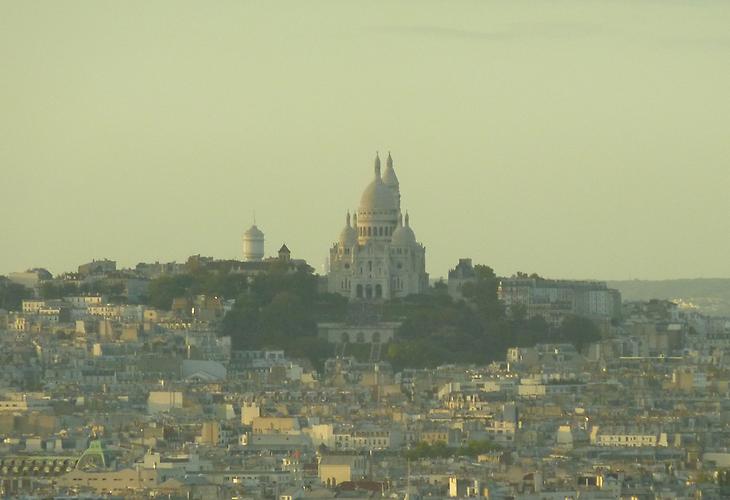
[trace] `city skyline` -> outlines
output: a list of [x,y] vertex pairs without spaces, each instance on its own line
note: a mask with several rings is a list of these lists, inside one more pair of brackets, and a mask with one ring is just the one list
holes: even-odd
[[730,235],[729,226],[730,2],[718,0],[529,0],[525,2],[416,0],[217,0],[45,1],[1,0],[0,13],[0,213],[4,216],[0,241],[0,498],[157,498],[277,500],[608,500],[730,499]]

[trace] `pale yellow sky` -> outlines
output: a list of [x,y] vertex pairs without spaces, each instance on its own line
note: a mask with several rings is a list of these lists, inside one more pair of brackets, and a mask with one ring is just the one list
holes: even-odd
[[0,1],[0,273],[41,265],[60,273],[93,258],[109,257],[128,267],[140,261],[180,261],[195,253],[223,258],[240,257],[240,237],[255,209],[271,254],[283,242],[320,270],[327,252],[370,179],[374,150],[392,150],[404,200],[417,236],[427,247],[427,267],[432,276],[443,276],[459,257],[469,256],[505,275],[520,270],[556,277],[655,278],[730,276],[730,2],[723,0],[398,1],[107,1]]

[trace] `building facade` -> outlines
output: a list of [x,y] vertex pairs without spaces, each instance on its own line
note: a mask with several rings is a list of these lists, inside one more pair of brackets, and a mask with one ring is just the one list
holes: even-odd
[[524,306],[527,317],[541,316],[551,324],[559,325],[566,316],[576,315],[599,319],[610,319],[619,318],[621,314],[621,296],[618,290],[608,288],[605,282],[566,280],[556,280],[531,277],[513,277],[502,279],[499,284],[498,291],[499,298],[509,310],[516,306]]
[[389,153],[385,171],[382,175],[380,159],[376,156],[374,168],[374,179],[363,192],[358,209],[352,219],[348,211],[345,225],[338,240],[330,249],[329,262],[328,291],[348,297],[352,300],[386,299],[424,292],[428,287],[428,275],[425,270],[425,247],[417,241],[407,213],[403,216],[401,209],[401,199],[398,179],[394,171],[392,159]]

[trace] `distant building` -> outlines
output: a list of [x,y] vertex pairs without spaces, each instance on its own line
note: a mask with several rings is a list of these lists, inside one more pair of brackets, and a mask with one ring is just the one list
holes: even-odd
[[36,268],[21,272],[15,272],[8,274],[8,279],[12,282],[19,284],[32,289],[37,289],[43,281],[51,280],[53,277],[51,273],[45,269],[41,268]]
[[403,217],[398,179],[393,168],[392,157],[388,155],[385,173],[381,175],[380,157],[375,158],[374,179],[364,190],[357,213],[351,218],[349,212],[346,217],[346,224],[340,234],[339,240],[331,247],[329,256],[330,268],[328,278],[328,292],[342,295],[352,300],[363,299],[387,299],[421,293],[428,288],[428,275],[425,270],[425,247],[417,241],[407,213]]
[[[273,269],[290,273],[294,273],[300,271],[312,272],[313,270],[305,260],[292,258],[291,250],[284,243],[274,257],[263,258],[263,253],[260,254],[262,258],[244,258],[244,262],[238,261],[218,261],[211,264],[214,268],[216,264],[230,264],[230,273],[238,273],[253,276],[259,274],[268,272]],[[247,255],[254,255],[258,257],[259,253]]]
[[135,268],[136,272],[143,277],[150,279],[156,278],[162,275],[173,274],[178,274],[184,272],[185,267],[184,264],[179,264],[175,262],[163,263],[156,262],[154,263],[138,263]]
[[100,295],[83,295],[79,296],[67,296],[62,299],[68,303],[75,308],[87,308],[93,305],[101,305],[103,301],[103,297]]
[[243,239],[243,260],[247,262],[259,262],[264,258],[265,252],[264,247],[265,239],[264,234],[254,223],[248,230],[244,232]]
[[645,429],[637,427],[626,426],[616,427],[602,427],[598,425],[594,425],[591,429],[590,436],[590,443],[597,446],[618,447],[665,447],[669,446],[669,441],[667,433],[652,429]]
[[84,264],[78,266],[78,273],[82,278],[94,275],[99,275],[111,273],[116,271],[116,262],[107,259],[103,259],[98,261],[94,260],[91,262]]
[[360,479],[366,473],[366,461],[365,457],[356,455],[326,455],[320,458],[319,467],[319,478],[321,483],[329,487],[333,487],[344,482]]
[[148,396],[147,407],[148,413],[152,414],[166,412],[176,408],[183,408],[183,393],[178,391],[151,391]]
[[319,338],[338,345],[337,354],[343,356],[350,345],[361,344],[370,344],[370,360],[374,362],[380,360],[382,346],[393,340],[401,323],[382,320],[377,304],[359,302],[350,304],[346,320],[338,322],[322,322],[317,324]]
[[576,315],[600,319],[612,319],[621,317],[621,296],[618,290],[608,288],[605,282],[543,279],[538,277],[512,277],[501,280],[498,289],[498,295],[509,311],[517,306],[524,307],[527,317],[541,316],[551,324],[560,324],[567,315]]
[[392,341],[395,336],[395,333],[401,323],[397,322],[379,322],[368,324],[349,324],[345,322],[331,323],[318,323],[318,336],[334,344],[342,343],[359,344],[383,344]]
[[142,469],[135,469],[129,468],[116,471],[109,471],[89,472],[78,470],[74,470],[58,478],[58,485],[64,487],[82,487],[94,490],[98,493],[126,493],[131,490],[139,490],[156,487],[158,483],[158,474],[157,470]]
[[476,274],[472,263],[472,259],[468,258],[460,258],[457,266],[449,271],[448,276],[448,293],[456,300],[463,298],[462,292],[462,288],[464,284],[476,281]]

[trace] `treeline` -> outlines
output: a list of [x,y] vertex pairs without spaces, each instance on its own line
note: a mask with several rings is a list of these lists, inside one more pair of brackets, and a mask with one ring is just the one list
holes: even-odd
[[32,290],[20,284],[12,282],[3,276],[0,276],[0,309],[8,311],[17,311],[21,309],[23,300],[32,298],[34,294]]
[[[390,300],[382,305],[382,319],[402,322],[396,338],[384,351],[383,355],[396,369],[433,367],[444,363],[470,363],[481,364],[503,358],[507,348],[512,346],[529,347],[537,343],[560,342],[572,343],[579,349],[601,337],[596,325],[584,318],[571,317],[558,327],[551,327],[542,317],[526,318],[525,311],[517,308],[507,315],[497,296],[498,279],[490,267],[477,265],[477,281],[463,286],[464,300],[455,301],[448,295],[445,284],[439,282],[428,293]],[[308,358],[318,366],[333,353],[333,346],[317,338],[317,322],[345,320],[348,309],[348,301],[337,294],[318,293],[317,277],[308,270],[292,272],[274,267],[252,278],[223,269],[199,268],[184,274],[161,277],[152,281],[149,287],[149,304],[160,309],[169,309],[174,298],[204,294],[236,299],[234,309],[223,318],[221,334],[230,335],[235,350],[282,349],[292,356]]]
[[328,342],[317,337],[317,322],[344,320],[347,310],[347,300],[343,297],[333,294],[321,294],[317,292],[317,277],[301,269],[294,273],[279,272],[275,271],[258,275],[250,282],[247,290],[239,295],[233,310],[224,317],[221,329],[222,333],[231,336],[234,348],[250,350],[265,349],[283,349],[291,356],[309,358],[316,366],[321,367],[325,359],[333,355],[334,349]]
[[396,369],[407,367],[420,368],[431,367],[446,363],[471,363],[480,364],[503,358],[508,347],[529,347],[539,343],[570,343],[580,349],[601,337],[596,325],[588,319],[575,316],[569,317],[558,327],[552,327],[540,316],[527,319],[524,309],[516,308],[508,315],[497,296],[498,279],[489,266],[476,265],[477,278],[474,283],[465,284],[462,291],[465,300],[455,301],[448,295],[445,285],[437,284],[430,294],[418,295],[391,301],[386,306],[387,319],[403,321],[397,339],[388,346],[386,356]]
[[317,277],[305,268],[291,273],[288,267],[274,265],[265,272],[252,277],[223,268],[213,269],[201,267],[182,274],[159,277],[151,282],[148,291],[148,304],[156,308],[169,310],[175,297],[190,297],[201,294],[236,300],[234,307],[224,318],[220,329],[222,334],[231,336],[233,348],[239,350],[280,349],[286,350],[288,355],[310,359],[318,367],[334,352],[333,346],[317,338],[317,321],[343,320],[347,310],[347,300],[339,295],[319,294],[317,288]]

